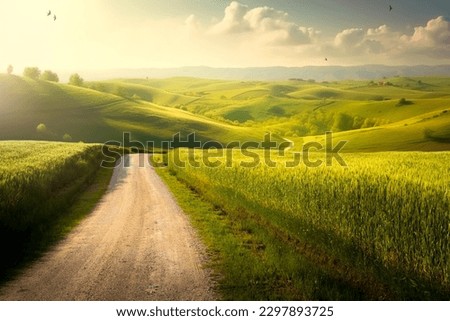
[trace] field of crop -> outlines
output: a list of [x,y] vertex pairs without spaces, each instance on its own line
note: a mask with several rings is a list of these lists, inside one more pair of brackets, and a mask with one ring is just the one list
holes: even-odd
[[[323,286],[329,287],[337,283],[346,283],[347,290],[353,288],[354,293],[347,298],[360,298],[358,293],[364,293],[363,297],[374,299],[385,297],[401,299],[410,298],[435,298],[450,291],[450,167],[450,152],[426,153],[416,152],[400,153],[344,154],[347,168],[336,164],[330,167],[307,168],[303,165],[287,168],[283,165],[293,155],[275,156],[277,167],[271,168],[262,163],[253,167],[243,167],[241,162],[253,160],[234,152],[232,166],[227,167],[224,159],[217,158],[210,161],[222,160],[222,165],[217,167],[205,166],[202,161],[202,151],[197,151],[192,157],[202,165],[197,168],[177,166],[174,161],[175,153],[181,153],[181,159],[188,160],[188,151],[172,151],[168,161],[170,171],[209,201],[225,211],[230,217],[228,230],[234,230],[229,226],[248,223],[251,228],[239,227],[245,231],[246,237],[238,236],[243,242],[259,233],[272,234],[272,240],[264,236],[258,240],[256,265],[266,265],[262,269],[277,275],[271,286],[276,288],[294,278],[305,279],[305,275],[296,275],[305,257],[316,264],[314,269],[324,266],[328,280]],[[332,290],[327,294],[307,293],[304,284],[299,286],[308,299],[324,299],[342,298],[342,292]],[[265,283],[267,274],[246,275],[251,281]],[[291,251],[279,256],[281,250],[271,249],[272,244],[279,243]],[[280,298],[296,298],[291,291]],[[320,260],[310,253],[322,253]],[[264,156],[258,151],[261,161]],[[316,158],[325,157],[317,153]]]
[[49,219],[68,204],[73,196],[87,180],[98,170],[101,159],[101,149],[99,145],[39,142],[33,142],[25,141],[15,142],[1,141],[0,146],[0,228],[16,231],[24,231]]

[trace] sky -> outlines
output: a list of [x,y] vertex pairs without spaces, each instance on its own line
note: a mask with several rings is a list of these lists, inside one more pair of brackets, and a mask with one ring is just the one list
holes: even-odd
[[[450,0],[286,0],[282,1],[266,0],[152,0],[0,0],[0,69],[11,64],[16,70],[28,66],[59,70],[127,68],[196,66],[235,67],[384,64],[389,65],[450,64]],[[47,16],[49,9],[53,14]]]

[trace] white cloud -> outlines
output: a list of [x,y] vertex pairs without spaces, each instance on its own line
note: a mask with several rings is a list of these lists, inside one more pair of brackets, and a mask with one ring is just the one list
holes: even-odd
[[225,13],[222,20],[211,27],[210,32],[217,35],[232,34],[239,34],[246,33],[249,37],[271,45],[298,45],[311,43],[316,33],[313,28],[302,27],[295,23],[289,20],[289,15],[285,12],[276,10],[267,6],[261,7],[257,7],[252,9],[235,1],[234,1],[225,9]]
[[369,28],[367,31],[367,36],[380,36],[385,35],[391,32],[387,25],[383,25],[376,28]]
[[400,32],[392,30],[386,25],[382,25],[376,28],[369,28],[365,31],[363,28],[352,28],[344,30],[338,33],[333,40],[333,46],[323,42],[322,49],[337,57],[345,57],[350,60],[360,57],[365,57],[366,62],[399,63],[416,64],[419,58],[422,63],[432,63],[437,58],[442,59],[446,59],[446,62],[450,62],[450,22],[441,16],[427,22],[426,26],[418,26],[414,28],[414,32],[410,35],[401,34]]
[[383,64],[414,64],[418,62],[426,64],[445,63],[450,63],[450,22],[441,16],[429,20],[424,26],[417,26],[408,34],[404,34],[385,25],[369,28],[362,28],[357,26],[340,31],[333,35],[324,36],[318,31],[310,27],[303,27],[297,22],[293,21],[287,13],[265,6],[252,8],[234,1],[226,8],[223,18],[203,25],[192,15],[186,19],[185,26],[190,30],[196,30],[195,34],[190,33],[191,39],[202,52],[191,53],[190,57],[203,56],[204,51],[216,56],[208,61],[215,65],[252,66],[257,65],[306,65],[341,64],[345,65],[378,63]]
[[[422,63],[450,63],[450,23],[442,17],[438,17],[427,22],[425,26],[418,26],[408,35],[404,35],[385,24],[370,28],[362,28],[357,26],[340,31],[333,35],[322,35],[321,32],[311,27],[303,26],[297,21],[293,20],[286,12],[265,6],[252,8],[233,0],[226,8],[223,17],[202,25],[194,15],[189,16],[184,23],[189,30],[196,30],[195,34],[190,33],[191,39],[201,51],[211,53],[211,62],[216,65],[252,66],[257,65],[301,65],[342,64],[346,65],[375,63],[388,64],[415,64],[418,60]],[[203,55],[199,52],[197,56]],[[326,63],[324,57],[328,58]]]
[[430,47],[446,47],[450,46],[450,22],[442,16],[438,17],[430,20],[425,27],[419,26],[414,28],[414,33],[410,39],[411,43],[421,46]]
[[379,34],[383,27],[374,29],[370,29],[367,31],[361,28],[352,28],[344,30],[338,33],[335,37],[333,43],[334,46],[326,46],[328,54],[331,50],[331,55],[340,56],[344,55],[347,56],[351,56],[365,54],[374,54],[381,53],[384,48],[378,37],[373,37],[374,32]]
[[245,15],[248,11],[248,6],[240,4],[239,2],[233,1],[225,10],[225,14],[223,19],[218,23],[212,27],[211,31],[218,34],[223,33],[230,33],[247,31],[249,28],[244,18]]
[[337,34],[334,41],[335,45],[339,48],[350,48],[358,46],[364,40],[364,36],[365,34],[362,28],[351,28],[351,29],[347,29],[342,31]]
[[399,38],[397,51],[398,55],[408,56],[415,60],[420,59],[422,63],[439,59],[441,63],[450,63],[450,22],[440,15],[439,17],[429,20],[425,26],[416,26],[412,35],[403,35]]

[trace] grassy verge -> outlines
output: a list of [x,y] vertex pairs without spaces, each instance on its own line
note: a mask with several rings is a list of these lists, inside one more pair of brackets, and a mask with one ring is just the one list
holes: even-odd
[[297,300],[354,299],[357,291],[357,298],[366,298],[362,292],[349,287],[341,280],[335,280],[331,272],[317,267],[315,263],[299,253],[297,248],[286,245],[284,240],[261,225],[250,212],[241,207],[233,211],[229,208],[225,209],[212,203],[204,198],[192,187],[188,186],[185,182],[178,180],[176,176],[166,168],[158,168],[157,172],[169,187],[183,210],[190,216],[192,224],[199,232],[202,239],[208,248],[211,256],[211,268],[217,272],[219,280],[218,288],[224,300]]
[[300,254],[298,248],[287,246],[284,240],[261,226],[256,217],[242,207],[234,211],[229,208],[225,209],[212,203],[201,196],[196,190],[180,180],[166,168],[158,168],[157,172],[169,187],[183,210],[190,216],[192,224],[198,231],[203,241],[208,248],[212,258],[211,267],[219,276],[218,288],[224,300],[287,300],[368,299],[362,291],[349,286],[345,281],[332,276],[332,271],[319,267],[305,256]]
[[92,178],[92,179],[83,185],[82,191],[74,197],[72,205],[60,215],[34,229],[30,235],[25,239],[20,240],[9,247],[15,254],[7,261],[3,260],[0,269],[1,273],[0,284],[5,282],[12,277],[23,268],[29,265],[37,258],[63,238],[87,216],[94,208],[106,191],[114,169],[100,168]]

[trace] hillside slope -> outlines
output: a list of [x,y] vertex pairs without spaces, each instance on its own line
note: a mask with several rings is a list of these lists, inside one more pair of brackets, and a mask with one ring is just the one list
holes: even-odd
[[[0,139],[20,140],[29,139],[62,140],[63,138],[75,141],[94,142],[103,142],[113,140],[121,141],[123,132],[131,132],[131,138],[142,142],[153,141],[157,144],[164,140],[169,140],[177,133],[185,135],[195,132],[197,138],[203,141],[215,140],[221,142],[226,142],[251,138],[260,140],[263,132],[252,129],[239,127],[216,121],[181,110],[165,107],[138,99],[129,99],[117,95],[85,88],[28,79],[10,75],[0,75]],[[39,123],[45,125],[38,128]]]

